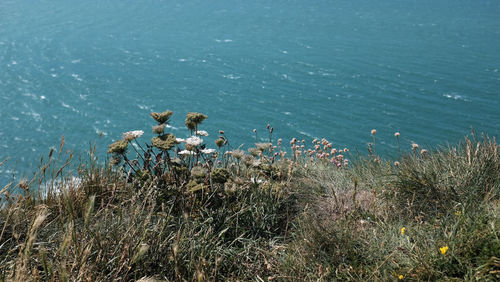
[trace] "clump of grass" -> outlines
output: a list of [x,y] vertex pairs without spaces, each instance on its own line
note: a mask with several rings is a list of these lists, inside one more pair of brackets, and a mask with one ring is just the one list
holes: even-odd
[[396,179],[393,186],[395,191],[391,196],[398,207],[416,216],[434,217],[456,208],[463,207],[469,210],[480,207],[477,203],[497,201],[500,197],[500,161],[498,155],[498,146],[495,140],[484,135],[479,141],[474,133],[472,140],[468,137],[457,146],[437,150],[431,154],[424,151],[420,154],[412,154],[405,156],[401,164],[396,171]]

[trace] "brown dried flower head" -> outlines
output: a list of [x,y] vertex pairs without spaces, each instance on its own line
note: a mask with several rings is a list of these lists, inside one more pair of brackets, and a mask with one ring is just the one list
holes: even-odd
[[160,135],[164,133],[164,130],[166,125],[164,124],[159,124],[161,125],[157,125],[152,127],[153,133],[159,134]]
[[201,113],[193,112],[189,112],[186,117],[185,124],[189,130],[195,130],[199,124],[201,124],[207,117],[207,116]]
[[177,143],[176,141],[176,137],[172,134],[165,134],[160,136],[152,138],[152,140],[151,141],[153,146],[159,149],[164,150],[169,150]]
[[128,143],[126,140],[119,140],[109,145],[108,153],[114,153],[121,154],[125,153],[127,149]]
[[173,112],[169,110],[167,110],[161,113],[159,113],[153,112],[149,114],[154,118],[152,119],[154,119],[160,124],[166,123],[169,119],[172,116]]
[[270,143],[255,143],[256,148],[262,152],[267,150],[273,145]]
[[232,156],[237,159],[241,159],[245,154],[246,153],[242,150],[236,149],[231,152],[231,154]]

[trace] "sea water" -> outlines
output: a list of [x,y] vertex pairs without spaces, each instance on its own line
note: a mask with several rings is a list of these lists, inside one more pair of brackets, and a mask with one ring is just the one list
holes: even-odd
[[65,136],[65,149],[81,154],[89,150],[89,144],[97,143],[97,154],[104,160],[108,143],[120,138],[123,131],[144,130],[143,142],[150,141],[153,121],[148,114],[153,111],[174,110],[169,131],[180,137],[188,136],[183,124],[186,113],[193,111],[205,113],[209,117],[200,128],[211,132],[206,147],[214,147],[213,140],[219,130],[224,130],[232,145],[248,147],[256,141],[267,140],[266,125],[274,126],[273,139],[283,138],[285,144],[293,137],[310,141],[314,138],[326,138],[339,148],[347,147],[366,153],[366,144],[373,141],[370,131],[376,128],[376,150],[389,155],[398,147],[393,133],[400,132],[401,149],[409,150],[411,141],[430,147],[457,141],[470,132],[470,127],[497,137],[500,131],[500,1],[476,0],[313,0],[163,0],[87,0],[83,1],[41,0],[1,0],[0,5],[0,161],[9,156],[10,160],[0,168],[0,188],[11,179],[29,176],[39,161],[53,146],[58,152],[61,136]]

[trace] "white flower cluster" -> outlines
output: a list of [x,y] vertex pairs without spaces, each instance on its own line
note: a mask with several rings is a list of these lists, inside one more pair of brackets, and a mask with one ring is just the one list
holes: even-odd
[[216,152],[216,150],[214,149],[202,149],[201,152],[205,154],[211,154]]
[[192,137],[187,138],[185,141],[187,145],[193,146],[197,146],[201,144],[202,144],[203,141],[204,140],[199,137],[195,136],[190,136]]
[[203,130],[198,130],[196,133],[196,135],[203,136],[209,136],[208,132]]
[[180,155],[194,155],[195,153],[195,152],[187,150],[183,150],[178,153]]
[[140,130],[134,130],[136,131],[131,131],[123,133],[122,136],[123,140],[130,141],[131,141],[142,136],[144,133],[144,131]]

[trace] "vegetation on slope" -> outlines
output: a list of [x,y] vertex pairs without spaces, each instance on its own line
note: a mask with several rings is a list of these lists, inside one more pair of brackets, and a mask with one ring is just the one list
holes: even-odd
[[[63,141],[57,156],[51,151],[33,178],[6,185],[0,192],[3,203],[0,213],[0,280],[217,280],[427,280],[446,279],[491,280],[500,279],[500,163],[497,142],[486,136],[479,138],[474,134],[455,146],[433,150],[418,150],[418,145],[394,162],[379,158],[373,151],[376,131],[372,131],[373,142],[368,156],[355,156],[348,162],[346,149],[336,150],[328,140],[316,140],[312,143],[294,139],[290,141],[291,149],[285,149],[282,141],[272,142],[273,127],[268,126],[269,142],[256,144],[246,152],[232,147],[221,130],[212,150],[202,139],[207,133],[198,128],[207,116],[197,113],[188,113],[185,123],[192,136],[184,141],[165,131],[172,111],[150,114],[159,123],[152,128],[156,135],[147,145],[137,142],[143,131],[130,131],[109,147],[110,159],[104,166],[99,164],[93,147],[87,160],[79,160],[76,176],[64,172],[71,166],[72,154],[58,167],[56,160],[62,157]],[[12,193],[13,189],[22,189],[21,193]]]

